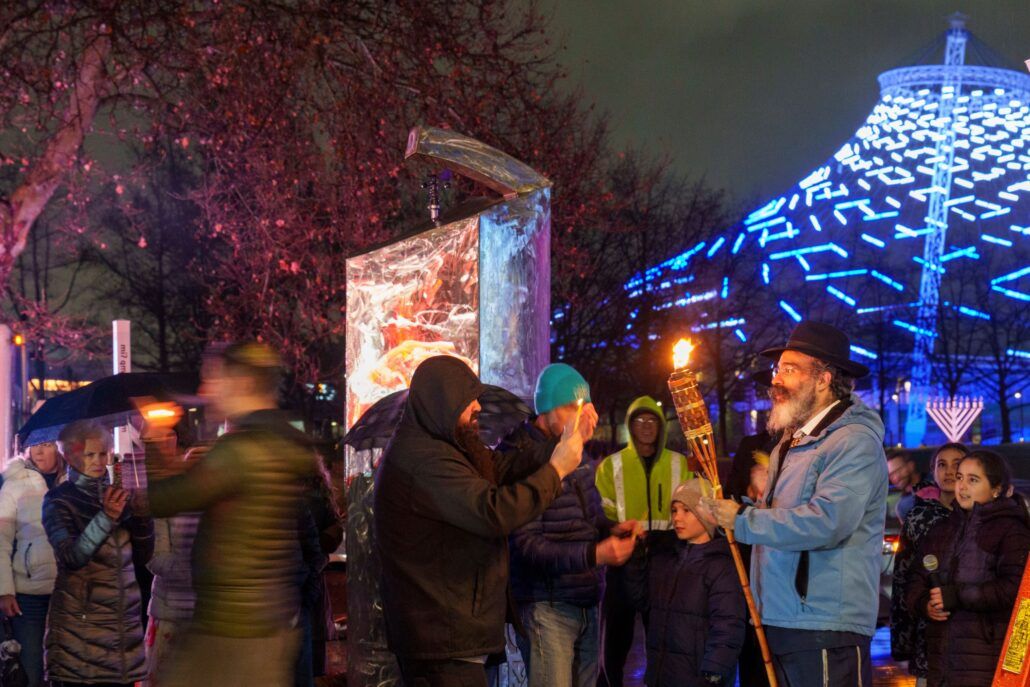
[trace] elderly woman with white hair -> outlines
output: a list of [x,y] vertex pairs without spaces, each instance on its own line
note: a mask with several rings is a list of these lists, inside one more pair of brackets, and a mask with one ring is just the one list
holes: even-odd
[[57,561],[58,573],[50,607],[46,643],[47,678],[60,687],[81,684],[99,686],[130,685],[145,678],[140,590],[135,575],[134,563],[143,563],[150,558],[153,548],[152,522],[147,518],[135,517],[127,506],[128,492],[107,483],[109,439],[106,429],[82,420],[64,428],[59,439],[69,466],[69,480],[46,495],[43,505],[43,522]]

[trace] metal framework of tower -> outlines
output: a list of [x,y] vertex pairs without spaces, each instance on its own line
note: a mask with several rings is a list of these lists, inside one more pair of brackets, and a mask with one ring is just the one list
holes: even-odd
[[[945,341],[952,341],[965,320],[970,332],[1021,316],[1030,299],[1030,74],[1002,67],[956,16],[943,37],[944,60],[895,68],[879,75],[880,97],[864,121],[836,152],[810,173],[724,230],[633,276],[623,285],[630,299],[639,298],[640,305],[678,317],[693,331],[719,329],[742,344],[783,334],[803,318],[848,322],[853,354],[883,374],[872,381],[889,396],[897,394],[888,424],[892,442],[923,443],[927,438],[926,396],[945,381],[937,377]],[[1030,338],[1008,340],[1004,354],[1015,392],[1030,378]],[[961,394],[985,397],[985,427],[994,421],[987,388],[975,377],[962,383]],[[596,345],[638,346],[642,333],[628,323],[624,337]],[[985,357],[973,377],[994,374]],[[736,310],[716,304],[729,298]],[[705,267],[734,264],[732,271]]]
[[955,149],[955,124],[952,114],[960,93],[967,38],[964,16],[954,15],[946,42],[943,79],[940,97],[938,134],[935,149],[933,174],[926,225],[932,231],[927,234],[925,241],[917,318],[914,364],[911,381],[913,391],[909,396],[905,435],[907,445],[918,445],[926,434],[926,403],[929,397],[941,278],[941,259],[945,251]]

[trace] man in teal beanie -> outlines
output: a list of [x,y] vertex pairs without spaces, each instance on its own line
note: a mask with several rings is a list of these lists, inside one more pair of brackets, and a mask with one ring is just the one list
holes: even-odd
[[534,398],[534,403],[537,415],[541,416],[563,406],[573,405],[570,411],[574,412],[579,401],[592,406],[589,386],[584,377],[572,367],[563,363],[556,363],[546,366],[538,378]]
[[[595,687],[598,679],[600,635],[599,606],[603,593],[605,565],[622,565],[633,552],[636,522],[615,525],[605,517],[590,467],[582,466],[562,479],[560,494],[539,517],[513,532],[510,537],[511,584],[523,630],[517,641],[526,666],[528,687]],[[598,418],[591,402],[589,385],[579,372],[564,363],[548,365],[539,375],[535,393],[535,416],[511,433],[501,446],[501,452],[554,441],[577,422],[584,442],[591,437]]]

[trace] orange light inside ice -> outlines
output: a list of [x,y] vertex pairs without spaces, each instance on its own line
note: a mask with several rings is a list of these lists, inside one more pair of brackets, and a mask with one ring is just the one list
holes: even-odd
[[686,368],[689,363],[690,356],[694,348],[690,339],[680,339],[675,345],[673,349],[673,353],[674,369],[679,369]]

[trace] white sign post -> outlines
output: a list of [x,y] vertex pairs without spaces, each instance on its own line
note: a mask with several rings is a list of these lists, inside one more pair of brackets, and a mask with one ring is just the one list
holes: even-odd
[[[113,373],[115,374],[131,372],[131,322],[127,320],[114,320],[112,324],[113,328]],[[132,445],[128,427],[117,427],[114,433],[114,451],[116,455],[121,456],[132,451]]]
[[13,430],[12,377],[13,367],[12,363],[11,332],[7,325],[0,325],[0,443],[0,469],[4,469],[11,456]]

